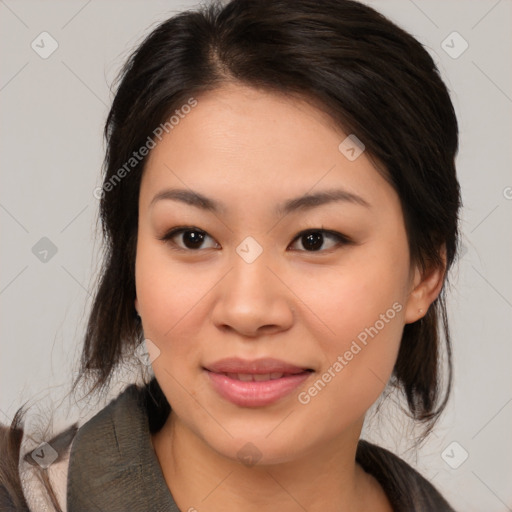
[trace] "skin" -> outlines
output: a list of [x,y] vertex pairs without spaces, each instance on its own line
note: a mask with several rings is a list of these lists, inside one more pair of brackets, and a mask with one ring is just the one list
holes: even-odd
[[[324,112],[297,98],[230,84],[197,97],[198,103],[151,151],[140,186],[135,307],[141,316],[145,335],[161,352],[153,362],[154,373],[173,410],[163,428],[151,440],[169,488],[180,510],[237,511],[286,511],[392,510],[380,485],[355,462],[355,453],[365,414],[382,392],[394,366],[404,325],[422,317],[440,292],[444,276],[441,268],[421,273],[410,259],[400,198],[364,153],[351,162],[337,148],[346,136]],[[302,386],[272,405],[253,408],[236,406],[215,393],[201,367],[230,355],[248,359],[271,357],[316,370]],[[374,325],[396,303],[402,307],[307,405],[299,402],[298,393],[309,389],[366,328]],[[369,207],[345,200],[278,216],[273,209],[285,200],[338,187],[364,198]],[[150,201],[162,190],[171,187],[193,190],[224,204],[224,210],[214,213],[174,200]],[[193,226],[208,234],[198,249],[187,249],[187,237],[179,234],[166,242],[158,239],[172,228]],[[320,250],[315,252],[299,232],[321,228],[339,232],[353,241],[345,245],[325,234]],[[249,264],[235,250],[248,235],[254,238],[264,251]],[[261,458],[251,467],[241,463],[237,454],[248,442],[256,447]]]

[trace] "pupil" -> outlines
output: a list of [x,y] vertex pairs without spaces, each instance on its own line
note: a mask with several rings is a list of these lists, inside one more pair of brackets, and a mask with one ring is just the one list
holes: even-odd
[[196,231],[187,231],[183,233],[185,245],[189,248],[197,248],[202,243],[204,236],[205,235]]
[[306,240],[308,240],[308,244],[303,244],[306,246],[310,243],[309,247],[313,249],[315,251],[320,249],[322,244],[322,234],[315,232],[316,233],[311,233],[307,235],[305,235]]

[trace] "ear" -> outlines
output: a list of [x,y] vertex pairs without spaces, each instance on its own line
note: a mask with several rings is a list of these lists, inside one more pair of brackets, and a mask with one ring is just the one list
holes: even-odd
[[405,316],[405,323],[412,323],[423,317],[432,303],[439,295],[443,287],[446,270],[446,250],[444,244],[439,251],[442,262],[440,266],[431,265],[423,271],[417,264],[412,271],[411,288],[406,307]]

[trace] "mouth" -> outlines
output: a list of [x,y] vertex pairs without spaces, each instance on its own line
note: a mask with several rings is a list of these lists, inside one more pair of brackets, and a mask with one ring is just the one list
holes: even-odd
[[226,400],[241,407],[260,407],[272,404],[288,395],[314,373],[312,369],[269,358],[250,361],[234,358],[219,360],[203,368],[210,384],[216,393]]
[[[299,366],[282,360],[271,358],[264,358],[252,360],[247,360],[233,357],[219,360],[205,366],[204,369],[216,373],[220,373],[238,375],[263,375],[275,376],[274,378],[279,378],[283,375],[276,376],[278,374],[296,374],[312,370],[306,366]],[[265,381],[270,379],[273,377],[269,377]]]
[[308,369],[306,370],[294,373],[278,372],[266,373],[262,374],[254,373],[217,373],[223,375],[235,380],[247,382],[258,382],[274,380],[280,379],[286,377],[293,375],[297,375],[301,374],[305,372],[310,372],[313,371]]

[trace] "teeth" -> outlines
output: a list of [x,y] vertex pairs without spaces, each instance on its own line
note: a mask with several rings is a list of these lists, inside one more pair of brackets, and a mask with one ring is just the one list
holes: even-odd
[[254,381],[265,381],[270,380],[270,374],[268,373],[266,374],[255,374],[252,376]]
[[251,374],[233,374],[234,376],[233,378],[237,379],[241,381],[252,381],[253,379]]
[[232,379],[249,382],[252,381],[265,381],[278,379],[283,377],[284,374],[280,372],[272,372],[274,373],[260,374],[253,374],[231,373],[226,373],[227,376]]

